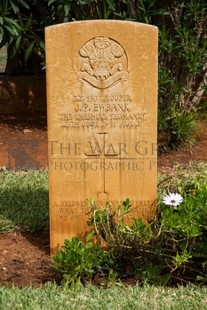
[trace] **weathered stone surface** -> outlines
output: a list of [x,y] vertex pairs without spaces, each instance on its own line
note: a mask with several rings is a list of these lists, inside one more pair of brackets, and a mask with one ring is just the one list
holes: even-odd
[[48,124],[48,143],[50,175],[50,206],[51,240],[51,254],[55,253],[63,243],[65,238],[69,239],[76,235],[83,236],[87,229],[87,216],[86,199],[92,198],[102,206],[108,199],[115,207],[119,202],[129,198],[134,209],[133,216],[138,216],[147,220],[153,217],[155,209],[157,174],[156,166],[157,162],[156,148],[157,130],[157,27],[132,22],[112,21],[81,21],[53,26],[46,28],[46,58],[47,80]]

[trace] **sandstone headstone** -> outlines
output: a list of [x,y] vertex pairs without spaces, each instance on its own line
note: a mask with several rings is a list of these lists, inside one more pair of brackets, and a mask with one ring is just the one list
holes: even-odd
[[153,217],[155,210],[157,175],[156,165],[157,113],[157,28],[153,26],[131,22],[97,20],[99,21],[85,21],[68,23],[52,26],[46,28],[46,58],[47,80],[49,175],[50,207],[50,222],[51,254],[55,254],[66,239],[70,239],[74,236],[83,236],[87,230],[87,214],[86,199],[93,198],[98,204],[102,205],[109,200],[115,208],[119,202],[129,198],[134,209],[132,217],[140,217],[147,220]]

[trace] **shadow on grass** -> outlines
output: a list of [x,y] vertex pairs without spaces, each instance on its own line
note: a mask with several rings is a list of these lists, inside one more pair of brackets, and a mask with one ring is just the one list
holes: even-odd
[[48,183],[48,178],[47,171],[33,171],[25,172],[17,171],[13,172],[9,171],[1,171],[0,174],[0,233],[5,233],[13,230],[17,230],[34,234],[44,230],[48,235],[49,227],[49,206]]
[[10,225],[10,229],[15,228],[20,228],[26,231],[34,232],[39,230],[44,229],[48,230],[49,226],[48,222],[49,215],[48,208],[49,202],[48,195],[48,191],[43,189],[20,189],[22,190],[14,189],[1,191],[0,196],[0,232],[8,231]]

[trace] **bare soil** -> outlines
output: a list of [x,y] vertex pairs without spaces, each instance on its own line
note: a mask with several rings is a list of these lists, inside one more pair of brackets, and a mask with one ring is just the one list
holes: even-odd
[[[49,232],[40,232],[33,234],[22,232],[12,232],[5,234],[0,234],[0,285],[13,285],[21,287],[31,285],[35,287],[39,287],[47,281],[55,281],[59,282],[59,277],[53,270],[49,252]],[[46,115],[36,113],[28,115],[23,113],[18,115],[0,115],[0,167],[18,168],[27,169],[34,168],[38,169],[47,167],[47,130]],[[167,154],[162,154],[158,159],[158,169],[159,173],[165,172],[172,169],[177,164],[187,164],[192,161],[207,161],[207,124],[201,121],[200,126],[200,131],[194,144],[189,148],[173,151]]]

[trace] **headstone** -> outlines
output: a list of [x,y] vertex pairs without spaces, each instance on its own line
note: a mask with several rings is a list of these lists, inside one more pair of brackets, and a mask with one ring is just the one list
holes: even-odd
[[46,59],[47,81],[49,173],[51,255],[55,254],[64,242],[64,239],[70,239],[74,236],[84,237],[87,230],[87,204],[85,200],[93,198],[98,205],[103,206],[107,200],[115,207],[122,201],[129,197],[134,210],[132,216],[148,220],[154,216],[157,185],[156,152],[157,128],[157,27],[133,22],[99,20],[74,22],[51,26],[46,28]]

